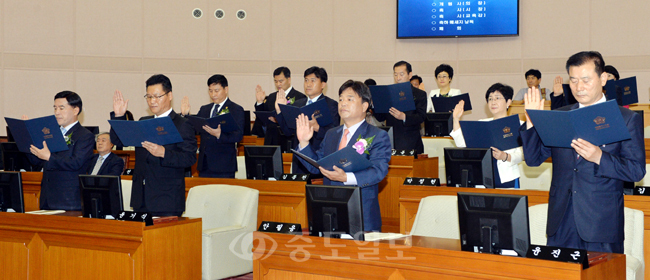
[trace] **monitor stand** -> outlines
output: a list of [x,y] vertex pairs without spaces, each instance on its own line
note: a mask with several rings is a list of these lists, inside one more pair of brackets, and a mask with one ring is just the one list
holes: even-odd
[[467,188],[468,187],[469,175],[469,170],[465,169],[464,168],[461,172],[461,187]]
[[490,226],[484,226],[481,228],[482,232],[483,253],[489,253],[494,254],[496,253],[492,245],[492,227]]

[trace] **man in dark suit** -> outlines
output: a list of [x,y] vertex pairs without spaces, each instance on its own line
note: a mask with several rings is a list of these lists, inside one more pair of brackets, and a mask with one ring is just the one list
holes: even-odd
[[[416,109],[412,111],[402,112],[394,108],[390,108],[389,113],[375,113],[376,119],[380,122],[386,121],[386,126],[392,126],[393,130],[395,149],[402,150],[409,150],[414,149],[418,155],[424,152],[424,148],[420,133],[421,125],[426,118],[427,94],[422,90],[412,87],[415,104]],[[400,61],[394,64],[394,83],[400,83],[409,82],[412,75],[412,69],[410,64],[405,61]]]
[[[273,75],[274,81],[277,91],[266,96],[260,85],[257,85],[256,90],[256,99],[255,110],[271,112],[275,111],[275,105],[278,93],[278,92],[282,91],[284,95],[282,102],[286,102],[284,104],[300,107],[306,103],[306,99],[305,95],[295,89],[291,85],[291,71],[286,67],[282,66],[274,70]],[[281,135],[277,122],[274,116],[268,126],[264,126],[261,120],[256,119],[251,133],[264,138],[264,145],[282,145],[286,143],[288,139],[292,139],[294,135]]]
[[[340,126],[340,118],[338,112],[338,102],[330,98],[322,93],[327,85],[328,78],[326,70],[317,66],[313,66],[304,71],[304,87],[307,98],[305,104],[299,104],[304,106],[309,105],[317,101],[324,99],[327,103],[333,122],[326,126],[321,127],[315,119],[310,120],[310,124],[315,134],[310,140],[310,144],[314,147],[318,148],[328,130]],[[279,126],[285,135],[293,135],[292,139],[293,147],[297,146],[297,139],[295,130],[288,127],[287,122],[295,122],[296,120],[285,119],[277,105],[276,112],[279,112],[277,118]],[[305,174],[309,173],[304,165],[294,157],[292,164],[292,173],[297,174]]]
[[[142,142],[142,147],[136,147],[135,153],[136,159],[132,186],[131,207],[138,212],[149,212],[154,216],[179,216],[185,211],[185,182],[184,177],[185,169],[191,167],[196,161],[196,155],[197,145],[194,130],[187,120],[174,112],[171,105],[173,97],[171,81],[161,73],[150,77],[146,82],[146,91],[145,98],[150,110],[155,115],[140,118],[140,120],[162,117],[170,117],[182,138],[182,142],[162,146],[157,144],[146,141]],[[110,119],[125,120],[125,115],[128,105],[128,100],[124,100],[121,91],[116,91],[114,95],[113,111]],[[122,144],[113,129],[111,130],[111,141],[116,144]]]
[[120,176],[123,172],[125,163],[124,160],[111,152],[113,145],[110,139],[110,132],[104,132],[96,135],[96,148],[98,153],[93,155],[93,156],[89,161],[89,165],[86,174],[95,175],[107,175]]
[[348,80],[339,88],[339,97],[338,110],[344,124],[328,131],[320,145],[320,149],[316,151],[309,141],[313,137],[314,132],[307,116],[300,114],[297,124],[297,133],[300,151],[312,159],[318,160],[333,153],[342,148],[348,146],[354,147],[362,155],[371,161],[373,165],[366,169],[360,171],[347,173],[337,167],[332,170],[318,169],[301,159],[302,163],[308,168],[311,173],[323,173],[325,185],[355,185],[361,188],[364,225],[364,231],[381,231],[381,218],[378,200],[378,183],[384,179],[388,171],[388,163],[391,157],[391,144],[387,132],[365,122],[366,113],[371,103],[370,89],[361,82]]
[[[583,139],[572,140],[571,148],[545,147],[528,115],[526,127],[521,133],[526,163],[530,166],[538,166],[550,156],[553,160],[553,170],[549,201],[547,226],[548,246],[554,246],[584,249],[589,251],[623,253],[624,225],[623,181],[640,181],[645,175],[645,154],[642,118],[637,114],[623,107],[619,107],[632,139],[600,146],[596,146]],[[578,103],[557,109],[566,111],[607,101],[601,89],[607,80],[602,56],[596,51],[576,53],[568,59],[566,66],[570,79],[570,87]],[[525,97],[525,109],[544,110],[544,102],[540,100],[538,89],[530,90]]]
[[[227,178],[234,178],[237,170],[237,150],[236,143],[243,139],[244,111],[241,106],[231,101],[228,97],[228,82],[225,76],[221,75],[213,75],[207,80],[208,88],[208,93],[212,102],[201,107],[197,116],[203,118],[210,118],[229,113],[232,115],[240,129],[232,132],[222,133],[220,124],[216,128],[212,128],[207,125],[199,128],[195,126],[195,130],[200,133],[201,137],[197,167],[200,177]],[[190,110],[189,99],[184,96],[181,109],[183,115],[188,115]]]
[[43,176],[41,186],[40,209],[47,210],[81,211],[81,198],[78,175],[86,172],[88,161],[93,156],[93,134],[78,123],[78,116],[82,110],[82,101],[79,95],[70,91],[63,91],[56,94],[54,98],[54,114],[61,129],[65,140],[68,145],[68,150],[51,153],[44,141],[42,150],[32,145],[30,149],[32,155],[28,155],[33,165],[43,164]]

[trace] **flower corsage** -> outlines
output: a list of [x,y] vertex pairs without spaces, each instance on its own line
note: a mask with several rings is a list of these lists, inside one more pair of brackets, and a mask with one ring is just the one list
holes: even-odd
[[364,153],[369,155],[370,146],[374,140],[375,136],[373,136],[369,138],[362,138],[360,134],[359,136],[356,141],[356,142],[353,146],[354,149],[360,154],[364,154]]

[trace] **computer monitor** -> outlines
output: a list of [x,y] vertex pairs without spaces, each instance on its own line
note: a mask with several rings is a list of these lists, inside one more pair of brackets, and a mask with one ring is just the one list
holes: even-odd
[[270,178],[279,179],[283,173],[283,164],[280,150],[280,146],[244,146],[245,155],[246,173],[248,179],[266,180]]
[[0,171],[0,212],[12,212],[25,213],[24,204],[23,191],[21,177],[21,172],[6,172]]
[[394,135],[393,131],[394,131],[392,126],[377,126],[377,128],[379,128],[387,132],[388,134],[391,145],[391,149],[395,147],[394,139],[393,135]]
[[461,246],[462,251],[478,252],[511,255],[513,250],[520,256],[525,256],[530,243],[527,196],[519,195],[492,194],[480,193],[466,193],[458,192],[458,211]]
[[103,219],[110,215],[114,218],[118,216],[119,213],[123,211],[123,206],[121,180],[120,176],[94,175],[79,175],[80,185],[82,200],[82,211],[83,217]]
[[364,241],[363,218],[360,190],[358,187],[338,186],[311,185],[306,185],[307,210],[310,235],[323,237],[344,238]]
[[448,112],[442,112],[440,113],[427,113],[425,123],[425,136],[438,137],[449,136],[450,131],[453,127],[453,120],[452,113]]
[[2,160],[5,171],[22,171],[20,170],[29,171],[38,171],[42,168],[31,164],[26,154],[21,152],[15,142],[5,142],[0,144],[0,150],[2,153]]
[[99,134],[100,131],[98,126],[82,126],[85,128],[95,135]]
[[444,156],[447,182],[447,186],[466,187],[484,186],[486,188],[494,188],[494,175],[492,161],[492,153],[490,148],[444,148]]

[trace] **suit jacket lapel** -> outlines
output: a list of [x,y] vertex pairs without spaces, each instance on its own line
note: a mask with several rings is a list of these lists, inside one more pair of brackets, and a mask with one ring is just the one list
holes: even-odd
[[367,138],[370,136],[366,135],[367,133],[367,125],[368,125],[364,120],[363,122],[351,137],[348,142],[347,146],[349,147],[353,146],[356,142],[356,139],[360,137],[360,136],[363,138]]

